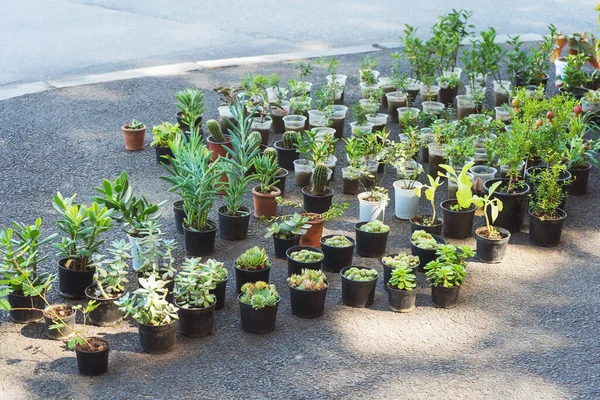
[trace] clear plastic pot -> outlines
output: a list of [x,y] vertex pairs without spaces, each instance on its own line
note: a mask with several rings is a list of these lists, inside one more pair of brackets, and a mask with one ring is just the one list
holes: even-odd
[[350,125],[353,135],[357,132],[372,132],[373,126],[373,124],[369,122],[363,125],[359,125],[355,122],[351,122]]
[[460,78],[462,73],[462,69],[457,67],[455,67],[451,70],[446,70],[442,71],[443,76],[448,77],[449,77],[453,75],[459,76],[457,77]]
[[295,175],[296,185],[303,187],[309,185],[313,170],[314,167],[313,162],[305,159],[294,160],[294,169]]
[[510,121],[512,119],[511,112],[501,107],[498,106],[494,108],[495,110],[495,119],[503,121],[506,123]]
[[278,102],[287,98],[288,93],[288,89],[283,87],[268,87],[267,89],[266,87],[267,97],[269,102]]
[[478,166],[473,166],[470,170],[473,176],[472,179],[474,189],[476,194],[483,195],[484,189],[483,184],[487,181],[495,178],[496,172],[497,174],[497,169],[492,167],[481,165],[476,165]]
[[424,101],[433,101],[437,99],[440,88],[439,86],[430,86],[422,85],[420,88],[420,92],[421,100]]
[[304,132],[305,123],[307,118],[301,115],[288,115],[283,117],[284,125],[286,131],[291,130],[293,131]]
[[423,101],[422,104],[423,112],[427,112],[437,114],[441,113],[444,110],[445,106],[444,104],[436,101]]
[[[310,97],[303,98],[301,97],[292,97],[290,100],[290,111],[293,112],[297,112],[297,111],[301,112],[308,111],[311,107],[312,102],[312,98]],[[293,106],[297,106],[295,110]]]
[[318,141],[323,141],[326,135],[330,135],[335,136],[336,131],[334,128],[324,127],[317,127],[313,128],[313,131],[316,132],[316,138],[314,138]]
[[332,118],[335,119],[340,119],[345,118],[348,110],[348,107],[347,107],[343,105],[334,105],[332,106],[335,111]]
[[371,101],[371,99],[361,99],[360,98],[359,103],[364,110],[365,110],[367,114],[375,114],[378,112],[380,105],[379,103]]
[[326,117],[325,113],[319,110],[310,110],[308,111],[309,119],[309,124],[312,126],[318,127],[322,126],[324,127],[328,126],[329,122],[329,118]]
[[335,77],[331,75],[326,75],[326,79],[329,85],[330,84],[335,81],[335,83],[343,88],[344,88],[346,83],[347,77],[346,75],[338,74],[336,74]]
[[459,120],[471,114],[477,113],[476,112],[475,104],[472,96],[466,95],[456,95],[457,107],[457,119]]
[[[374,128],[377,127],[385,126],[387,122],[388,116],[387,114],[383,113],[378,113],[375,115],[368,115],[367,118],[368,122],[372,123],[374,126]],[[382,128],[379,128],[375,130],[379,130]]]
[[368,99],[371,95],[372,93],[378,89],[379,89],[380,85],[379,83],[374,84],[370,84],[363,82],[360,83],[361,95],[362,99]]

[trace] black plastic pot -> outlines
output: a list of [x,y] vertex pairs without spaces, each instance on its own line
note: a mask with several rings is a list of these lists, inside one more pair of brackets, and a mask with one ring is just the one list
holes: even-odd
[[[530,186],[523,182],[524,187],[521,192],[515,193],[504,193],[496,190],[492,196],[492,199],[497,198],[501,200],[503,204],[503,210],[498,213],[498,216],[494,223],[494,226],[506,229],[510,232],[519,232],[523,224],[524,217],[526,210],[527,201],[530,190]],[[487,194],[490,188],[495,182],[500,181],[504,182],[508,185],[509,179],[507,178],[500,179],[494,179],[484,182],[484,189]],[[501,187],[506,185],[501,184]]]
[[[44,300],[39,296],[25,296],[11,292],[8,296],[8,301],[10,305],[11,309],[9,313],[11,320],[16,323],[21,323],[25,324],[40,321],[44,318],[43,314],[43,310],[46,306]],[[25,310],[30,309],[32,310]]]
[[94,339],[104,342],[104,349],[100,351],[92,352],[81,349],[77,347],[75,349],[77,364],[80,374],[87,376],[97,376],[105,373],[108,367],[109,351],[109,345],[107,341],[99,338]]
[[245,283],[252,282],[263,281],[268,283],[271,267],[264,268],[260,270],[245,270],[241,269],[236,266],[235,268],[236,278],[236,289],[238,294],[241,293],[241,288]]
[[361,227],[369,222],[360,222],[355,224],[356,246],[356,252],[359,256],[371,258],[377,258],[382,257],[385,253],[389,231],[384,233],[366,232],[361,230],[360,227]]
[[431,286],[432,294],[432,301],[435,306],[439,308],[451,308],[455,307],[457,302],[460,290],[460,286],[447,287],[439,286]]
[[143,324],[139,324],[139,335],[141,347],[144,352],[152,354],[161,354],[166,353],[172,350],[175,344],[176,340],[177,324],[175,320],[169,324],[157,326]]
[[183,207],[183,200],[178,200],[173,203],[173,208],[175,220],[175,223],[177,232],[182,234],[184,233],[183,224],[185,216],[185,213]]
[[355,246],[355,241],[352,237],[344,236],[352,242],[352,245],[347,247],[332,247],[325,244],[326,240],[337,235],[329,235],[321,237],[320,241],[321,245],[321,250],[324,256],[322,262],[322,267],[323,271],[338,272],[343,269],[352,265]]
[[288,277],[294,274],[301,274],[302,269],[307,269],[320,270],[323,257],[319,261],[310,263],[305,263],[297,261],[291,258],[291,254],[296,251],[307,250],[319,253],[323,255],[322,251],[317,248],[308,246],[295,246],[290,248],[286,251],[286,255],[288,263]]
[[310,190],[311,186],[306,186],[302,189],[303,199],[303,207],[306,212],[310,212],[319,214],[324,213],[331,207],[334,190],[330,187],[326,187],[326,194],[319,196],[312,194]]
[[278,309],[279,301],[274,305],[265,307],[261,309],[254,309],[251,305],[246,304],[239,300],[240,295],[238,298],[240,309],[241,324],[243,331],[251,333],[264,334],[272,332],[275,328],[277,311]]
[[559,208],[557,211],[557,219],[545,219],[543,220],[531,213],[531,210],[528,211],[529,217],[529,235],[530,239],[535,245],[545,247],[552,247],[557,246],[560,242],[564,221],[568,214],[563,210]]
[[[414,219],[419,216],[414,216],[409,219],[411,226],[411,234],[417,230],[422,230],[433,235],[442,235],[442,227],[443,223],[440,218],[436,218],[436,223],[432,225],[421,225],[417,223]],[[430,216],[424,216],[427,217],[432,217]]]
[[589,176],[592,166],[589,162],[586,168],[572,168],[568,170],[571,174],[572,178],[571,182],[568,186],[568,195],[581,195],[586,193],[587,191]]
[[497,263],[501,262],[505,255],[509,240],[511,235],[509,231],[500,227],[494,227],[500,234],[502,238],[494,240],[481,236],[480,231],[486,229],[486,226],[476,229],[476,253],[477,257],[481,262],[490,263]]
[[123,318],[123,314],[119,309],[119,308],[114,302],[124,295],[124,293],[122,293],[117,297],[110,299],[99,298],[92,294],[96,288],[95,284],[86,289],[86,296],[89,301],[94,300],[97,302],[98,306],[88,314],[88,320],[90,324],[103,327],[115,326],[121,322]]
[[227,280],[216,283],[215,289],[211,289],[208,293],[214,294],[216,298],[215,305],[215,310],[219,310],[223,308],[225,304],[226,289],[227,285]]
[[276,258],[287,258],[286,253],[289,248],[299,245],[300,240],[300,236],[296,236],[290,239],[286,238],[280,238],[273,235],[274,245],[274,250]]
[[[370,281],[353,281],[344,277],[345,271],[351,267],[346,267],[340,271],[341,279],[341,284],[342,300],[344,304],[352,307],[363,308],[371,306],[373,304],[377,278]],[[356,267],[362,269],[370,269],[367,267]]]
[[280,168],[284,168],[288,170],[293,170],[294,166],[293,162],[299,158],[299,154],[294,147],[294,149],[287,149],[282,146],[283,141],[276,141],[273,146],[277,151],[278,159],[277,157],[278,164]]
[[85,298],[85,289],[93,283],[93,277],[95,273],[95,266],[90,269],[79,271],[70,269],[63,267],[68,259],[63,259],[59,261],[59,271],[58,275],[59,279],[59,293],[63,296],[69,298]]
[[238,215],[234,216],[227,214],[227,207],[223,206],[218,209],[219,232],[221,239],[234,241],[246,239],[248,233],[251,211],[246,207],[240,207],[240,211],[246,215]]
[[302,318],[313,318],[321,316],[324,311],[327,289],[308,291],[310,290],[301,290],[288,285],[290,289],[290,301],[292,314]]
[[449,208],[458,202],[455,200],[446,200],[441,203],[441,205],[443,216],[443,229],[444,235],[454,239],[462,239],[471,236],[472,232],[474,216],[477,207],[473,204],[468,210],[460,211],[453,211]]
[[[75,320],[76,314],[74,310],[71,310],[71,314],[64,317],[60,317],[65,326],[60,328],[54,329],[50,329],[51,325],[61,324],[61,321],[57,319],[53,321],[52,317],[49,317],[48,312],[44,312],[44,319],[46,327],[46,334],[49,339],[56,340],[63,340],[68,338],[72,336],[74,332],[75,328]],[[51,308],[61,306],[67,308],[71,308],[65,304],[58,304],[46,307],[45,311]]]
[[212,333],[214,328],[214,315],[216,302],[206,308],[188,309],[189,308],[178,307],[178,318],[179,331],[183,336],[194,337],[203,337]]
[[343,194],[347,194],[354,195],[358,193],[359,191],[359,184],[360,180],[358,179],[351,179],[343,178]]
[[215,223],[211,221],[207,221],[211,228],[204,231],[193,231],[183,224],[184,230],[184,247],[187,254],[191,256],[203,256],[212,254],[214,250],[217,228]]
[[[436,253],[436,249],[431,250],[427,249],[423,249],[418,247],[411,241],[411,255],[420,257],[419,258],[418,272],[425,272],[424,267],[431,261],[435,260],[437,257]],[[440,236],[431,234],[438,244],[444,245],[447,243],[445,239]]]
[[170,159],[164,157],[162,156],[167,156],[174,157],[173,153],[170,147],[160,147],[156,146],[154,147],[155,151],[156,161],[157,163],[161,163],[166,165],[170,165]]
[[289,173],[285,168],[281,168],[279,175],[275,177],[275,180],[279,180],[279,182],[274,186],[276,187],[280,190],[281,194],[279,195],[284,198],[285,190],[286,179]]
[[386,284],[386,289],[388,293],[388,305],[391,310],[395,312],[399,312],[404,313],[412,311],[415,307],[416,295],[416,290],[409,290],[411,291],[397,289]]

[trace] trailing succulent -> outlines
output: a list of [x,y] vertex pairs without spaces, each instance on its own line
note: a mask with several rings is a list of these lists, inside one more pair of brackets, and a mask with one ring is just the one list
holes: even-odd
[[311,291],[322,290],[328,288],[327,277],[322,271],[309,269],[303,269],[300,274],[294,274],[288,278],[288,282],[291,287],[301,290]]
[[348,279],[354,281],[369,281],[377,279],[378,275],[377,271],[373,269],[365,269],[354,267],[352,267],[345,271],[343,276]]
[[271,264],[267,256],[265,249],[261,249],[255,245],[253,248],[247,250],[241,255],[237,259],[235,263],[236,267],[240,269],[249,270],[256,270],[263,269],[271,266]]
[[279,300],[279,295],[276,289],[275,285],[267,283],[263,281],[254,282],[247,283],[242,286],[241,291],[240,301],[251,306],[256,310],[275,305]]

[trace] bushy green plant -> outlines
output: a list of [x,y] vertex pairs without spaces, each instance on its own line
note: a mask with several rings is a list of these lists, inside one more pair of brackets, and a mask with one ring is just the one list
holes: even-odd
[[216,282],[213,275],[205,269],[199,258],[187,258],[183,261],[181,271],[175,276],[174,297],[176,306],[188,309],[203,308],[209,308],[216,300],[215,295],[209,292],[216,288]]
[[461,83],[460,78],[459,76],[455,74],[450,74],[452,75],[438,77],[437,80],[438,84],[442,87],[450,89],[456,89],[460,87]]
[[157,279],[153,274],[146,278],[139,278],[140,288],[135,291],[131,294],[127,293],[115,302],[121,311],[125,313],[125,318],[130,316],[140,324],[158,326],[167,325],[178,319],[176,307],[167,301],[166,297],[168,290],[166,287],[167,282]]
[[271,265],[266,253],[265,249],[262,249],[257,246],[254,246],[246,251],[236,259],[235,265],[240,269],[247,270],[258,270],[270,267]]
[[260,184],[260,193],[271,193],[273,187],[279,183],[278,178],[276,181],[275,177],[279,174],[280,168],[277,163],[277,159],[268,155],[264,154],[254,158],[254,165],[256,172],[256,176]]
[[323,253],[303,249],[303,250],[292,252],[289,257],[295,261],[305,263],[311,263],[319,261],[323,258]]
[[453,245],[443,245],[435,252],[438,256],[436,260],[430,262],[425,266],[426,276],[432,286],[441,287],[450,287],[459,286],[463,283],[466,276],[466,258],[474,256],[474,252],[470,247],[466,246],[457,247]]
[[415,245],[416,247],[427,250],[431,250],[439,248],[440,244],[434,239],[432,235],[423,230],[415,230],[411,236],[411,243]]
[[351,267],[345,271],[343,276],[348,279],[354,281],[367,281],[376,280],[378,276],[378,272],[373,269],[367,269],[363,268]]
[[404,265],[400,265],[392,270],[390,279],[388,285],[392,288],[400,290],[410,291],[416,288],[416,277],[413,272],[411,268]]
[[169,281],[174,278],[175,269],[173,266],[173,253],[176,247],[175,241],[171,239],[165,239],[165,235],[160,229],[160,225],[153,221],[149,221],[141,232],[142,236],[138,241],[140,262],[135,271],[139,274],[148,277],[153,274],[165,281]]
[[96,254],[93,255],[93,264],[96,268],[94,279],[95,286],[92,294],[97,297],[107,299],[111,299],[116,297],[125,291],[125,285],[128,281],[127,276],[129,267],[128,263],[131,258],[132,245],[122,240],[117,241],[113,241],[107,251],[112,257],[106,259],[104,255]]
[[360,229],[362,231],[372,233],[384,233],[389,231],[389,226],[384,224],[382,221],[378,220],[374,220],[367,223],[361,226]]
[[154,147],[158,147],[165,148],[169,147],[169,141],[174,140],[176,136],[181,134],[181,130],[178,123],[174,125],[168,122],[164,122],[159,125],[154,125],[152,131],[154,136],[153,140],[150,145]]
[[435,78],[436,65],[436,61],[433,56],[435,52],[429,43],[422,41],[417,35],[417,28],[407,24],[405,24],[404,35],[400,37],[400,43],[406,58],[410,64],[411,70],[416,76],[417,80],[418,80],[428,87],[432,84]]
[[408,269],[412,269],[418,266],[419,262],[419,256],[408,255],[405,251],[400,253],[393,256],[386,256],[382,258],[382,262],[387,266],[395,268],[399,267],[403,267]]
[[303,269],[300,274],[294,274],[288,278],[288,282],[290,286],[299,290],[313,291],[326,289],[328,287],[327,278],[325,274],[322,271],[310,269]]
[[542,219],[553,219],[557,217],[557,210],[566,195],[566,186],[565,182],[560,182],[559,179],[561,172],[565,171],[566,167],[561,164],[554,164],[546,168],[542,168],[530,178],[533,183],[533,190],[530,196],[530,208],[532,213]]
[[346,237],[342,235],[337,235],[330,238],[326,239],[324,243],[328,246],[333,247],[348,247],[353,245],[353,242]]
[[177,101],[176,105],[182,112],[181,118],[182,122],[189,126],[192,133],[197,133],[200,126],[197,122],[201,122],[201,117],[205,110],[204,95],[200,90],[189,88],[178,92],[174,95]]
[[[587,83],[589,78],[582,69],[583,64],[588,60],[588,56],[582,53],[575,55],[568,55],[566,60],[566,64],[564,72],[562,76],[562,82],[564,85],[563,87],[568,90],[583,87]],[[556,83],[560,84],[560,81]]]
[[438,16],[438,21],[431,27],[431,38],[428,42],[428,45],[436,50],[435,54],[436,58],[435,62],[440,75],[445,71],[453,71],[457,64],[458,52],[462,40],[469,35],[468,29],[474,27],[467,22],[472,15],[472,12],[464,10],[457,10],[453,9],[451,12]]
[[323,141],[318,139],[318,129],[311,130],[307,130],[303,135],[299,133],[297,135],[297,151],[301,154],[308,160],[312,162],[315,166],[322,163],[325,163],[330,151],[330,147],[329,144]]
[[251,306],[256,310],[276,305],[280,298],[275,285],[267,283],[263,281],[259,281],[254,283],[247,283],[243,285],[241,289],[242,293],[240,297],[240,301]]

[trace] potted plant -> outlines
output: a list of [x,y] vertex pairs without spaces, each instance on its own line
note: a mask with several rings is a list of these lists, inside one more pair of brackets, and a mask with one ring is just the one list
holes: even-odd
[[421,215],[419,214],[411,216],[409,220],[411,224],[411,233],[413,233],[417,230],[422,230],[428,233],[433,234],[440,235],[442,230],[442,221],[437,215],[435,201],[435,193],[438,187],[444,183],[439,181],[441,180],[439,176],[434,179],[428,174],[429,185],[422,185],[413,189],[417,197],[421,198],[422,189],[425,188],[425,194],[426,198],[430,203],[432,210],[432,215]]
[[321,250],[323,254],[322,267],[323,270],[333,272],[339,272],[344,268],[352,265],[355,244],[355,240],[349,236],[339,235],[327,235],[320,238]]
[[323,257],[323,253],[317,248],[306,246],[295,246],[288,249],[286,253],[288,264],[288,277],[296,274],[300,274],[304,269],[320,270]]
[[231,136],[223,133],[219,122],[213,119],[211,119],[206,121],[206,127],[209,133],[207,140],[208,146],[212,153],[211,161],[215,161],[219,156],[224,157],[228,157],[229,155],[225,148],[227,147],[231,148]]
[[303,269],[300,273],[292,275],[287,279],[290,290],[290,299],[292,314],[302,318],[313,318],[321,316],[324,311],[325,302],[328,285],[326,276],[322,271],[311,269]]
[[73,336],[73,332],[75,328],[75,311],[72,307],[65,304],[55,304],[53,305],[47,305],[43,310],[45,326],[46,326],[46,335],[49,339],[56,340],[66,340]]
[[453,308],[456,304],[461,286],[465,279],[466,275],[466,264],[465,259],[474,255],[472,249],[467,246],[458,247],[451,245],[443,245],[437,249],[437,259],[429,262],[425,265],[426,276],[431,286],[432,292],[432,301],[435,306],[441,308]]
[[275,158],[263,154],[253,159],[256,175],[260,185],[253,188],[252,192],[254,200],[254,214],[256,218],[271,218],[277,214],[277,203],[275,198],[281,195],[281,191],[275,186],[280,181],[275,178],[281,170]]
[[563,151],[563,158],[566,164],[567,170],[572,175],[572,180],[568,187],[568,194],[573,195],[580,195],[586,193],[588,184],[589,174],[592,166],[598,167],[600,164],[597,159],[600,148],[600,139],[585,139],[584,136],[591,127],[588,116],[576,116],[570,122],[568,144]]
[[351,110],[354,116],[354,121],[350,123],[351,130],[354,135],[357,132],[371,132],[373,128],[373,124],[367,121],[367,116],[369,112],[366,107],[359,103],[355,103],[351,108]]
[[261,281],[245,283],[242,287],[238,299],[240,307],[240,313],[242,329],[246,332],[260,334],[271,333],[275,328],[276,317],[280,298],[275,285]]
[[239,97],[244,95],[241,93],[244,89],[240,87],[229,87],[221,86],[213,89],[213,92],[217,93],[220,101],[220,105],[218,108],[219,122],[222,132],[227,132],[232,127],[238,125],[234,119],[230,109],[235,103],[239,101]]
[[328,169],[325,164],[317,164],[313,171],[312,177],[313,185],[311,186],[305,186],[302,190],[304,201],[304,205],[303,207],[306,212],[311,212],[320,214],[326,212],[331,207],[334,190],[326,185],[327,181]]
[[505,255],[509,240],[511,235],[509,231],[503,228],[492,226],[503,206],[500,199],[492,197],[497,188],[503,183],[500,180],[491,185],[487,193],[482,199],[486,225],[476,229],[476,253],[479,260],[483,262],[492,263],[496,263],[501,262]]
[[43,317],[44,301],[43,297],[50,287],[55,277],[49,273],[38,270],[38,265],[46,258],[39,255],[40,247],[54,239],[56,234],[42,239],[40,230],[42,222],[41,218],[37,218],[33,225],[27,225],[17,222],[13,222],[13,228],[4,228],[0,233],[0,254],[4,262],[0,265],[0,308],[11,312],[9,314],[12,321],[18,323],[27,323],[40,321]]
[[378,258],[384,256],[389,232],[389,226],[378,220],[367,222],[360,222],[355,224],[356,242],[356,251],[359,256],[365,257]]
[[140,288],[135,291],[131,294],[127,293],[117,301],[121,311],[125,313],[125,317],[131,316],[138,324],[140,343],[143,351],[152,354],[160,354],[168,352],[172,350],[175,344],[176,338],[176,320],[178,319],[177,310],[175,306],[166,300],[167,290],[165,287],[166,282],[156,278],[155,274],[151,274],[148,278],[139,278]]
[[457,95],[461,85],[460,76],[456,74],[451,74],[446,76],[441,76],[437,78],[437,82],[440,88],[438,95],[437,101],[441,103],[446,107],[452,107],[454,100]]
[[446,240],[438,235],[431,234],[423,230],[415,230],[411,235],[411,252],[413,256],[417,256],[419,260],[418,268],[419,272],[424,272],[425,265],[436,258],[436,252],[439,247],[446,244]]
[[130,151],[136,151],[144,149],[144,142],[146,129],[146,125],[143,123],[134,119],[133,118],[132,122],[126,124],[121,127],[124,137],[125,144],[125,148]]
[[295,179],[296,185],[301,187],[308,186],[313,172],[314,167],[318,164],[326,162],[329,151],[328,145],[318,138],[318,130],[308,130],[303,135],[298,134],[296,143],[297,147],[297,152],[304,155],[305,159],[297,159],[294,161]]
[[592,118],[598,119],[600,116],[600,90],[591,90],[584,94],[582,100],[581,107],[583,113],[587,113],[591,114]]
[[195,132],[201,135],[202,114],[205,112],[204,94],[200,90],[188,88],[178,92],[174,95],[177,101],[176,105],[180,110],[177,114],[177,122],[183,132]]
[[374,296],[378,274],[376,270],[365,267],[346,267],[340,271],[341,279],[342,302],[346,305],[353,307],[362,308],[368,307],[372,305],[374,300]]
[[216,296],[209,291],[216,289],[216,285],[212,274],[207,273],[201,263],[199,258],[188,258],[183,261],[181,270],[175,277],[175,286],[174,303],[177,309],[180,333],[185,336],[192,337],[203,337],[212,333],[214,326],[214,314],[216,303]]
[[410,267],[405,262],[392,269],[390,278],[385,287],[388,293],[388,307],[395,312],[410,312],[415,308],[416,294],[415,287],[416,289],[416,277]]
[[560,205],[566,195],[564,184],[558,180],[561,173],[566,170],[566,166],[559,164],[554,164],[547,168],[543,168],[539,173],[532,177],[534,183],[533,192],[530,196],[529,209],[529,222],[530,220],[529,236],[532,242],[536,245],[546,247],[557,246],[560,241],[563,225],[567,215],[565,211],[559,208]]
[[94,310],[88,313],[88,320],[93,325],[104,327],[110,326],[114,326],[120,323],[123,318],[122,314],[115,302],[119,300],[125,293],[125,285],[128,281],[127,277],[128,271],[128,261],[132,258],[130,252],[133,246],[123,240],[113,241],[107,251],[112,257],[106,259],[104,255],[94,254],[92,261],[95,267],[94,283],[85,289],[85,293],[89,303],[94,301],[97,306]]
[[[215,311],[223,308],[225,304],[225,299],[228,276],[228,272],[223,263],[209,258],[205,263],[200,263],[199,265],[203,271],[211,276],[213,281],[215,284],[215,288],[209,290],[209,293],[215,296]],[[196,261],[200,262],[199,257]]]
[[277,157],[278,165],[282,168],[289,170],[294,169],[294,161],[298,159],[299,155],[297,149],[299,140],[298,136],[298,132],[292,131],[285,131],[282,136],[282,140],[275,142],[273,146],[277,151]]
[[357,195],[359,202],[359,220],[362,222],[367,222],[377,220],[383,221],[385,214],[385,209],[389,200],[388,189],[378,186],[373,186],[371,190],[361,193]]
[[584,86],[588,83],[589,79],[587,75],[582,69],[583,64],[588,60],[587,56],[581,53],[576,55],[569,55],[566,60],[566,64],[562,79],[557,80],[556,84],[560,91],[568,93],[580,101],[588,91]]
[[472,183],[471,178],[466,173],[473,165],[472,161],[464,166],[461,172],[457,175],[452,167],[444,164],[440,165],[447,173],[439,175],[456,184],[458,188],[456,195],[456,200],[446,200],[441,203],[441,207],[443,212],[443,231],[446,236],[457,239],[462,239],[470,236],[472,231],[474,215],[477,208],[481,203],[481,199],[477,196],[472,194]]
[[343,186],[343,193],[357,195],[359,188],[359,183],[360,179],[365,173],[365,169],[363,165],[363,141],[353,135],[352,137],[345,139],[345,148],[349,164],[347,167],[342,168]]
[[273,237],[274,243],[275,256],[278,258],[285,258],[288,249],[299,244],[301,235],[305,234],[310,227],[307,223],[309,219],[309,216],[302,216],[296,213],[294,215],[281,217],[283,219],[281,222],[273,221],[271,225],[267,230],[265,237]]
[[271,266],[271,263],[268,258],[265,250],[255,246],[246,251],[236,259],[235,264],[237,294],[241,293],[241,289],[244,284],[250,282],[264,281],[268,283]]
[[388,157],[391,157],[401,178],[393,183],[395,194],[395,216],[400,219],[408,219],[417,213],[419,202],[419,197],[416,192],[420,193],[420,189],[423,185],[418,181],[419,177],[423,170],[414,160],[417,156],[420,146],[420,139],[416,130],[404,131],[408,139],[399,143],[391,142],[388,146]]
[[169,158],[164,156],[169,156],[174,157],[170,147],[169,142],[175,140],[176,137],[181,134],[181,131],[178,124],[174,125],[168,122],[164,122],[159,125],[155,125],[152,130],[154,137],[150,145],[150,146],[155,148],[157,163],[169,163]]
[[387,283],[389,282],[392,272],[395,268],[403,266],[411,270],[419,266],[419,257],[417,256],[409,255],[405,252],[401,252],[401,253],[389,255],[381,258],[380,262],[383,268],[383,285],[386,291],[388,290]]

